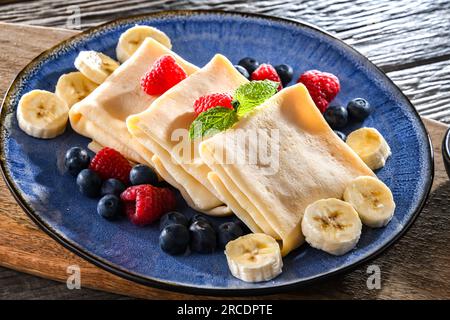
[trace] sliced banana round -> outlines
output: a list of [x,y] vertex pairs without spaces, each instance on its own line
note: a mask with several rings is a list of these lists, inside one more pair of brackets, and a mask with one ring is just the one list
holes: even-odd
[[80,101],[90,94],[98,85],[86,77],[80,72],[69,72],[71,73],[63,74],[58,80],[55,90],[56,95],[61,99],[66,102],[67,106],[70,108],[76,103]]
[[356,210],[360,218],[364,224],[370,227],[381,227],[387,225],[393,216],[396,207],[391,190],[380,180],[376,178],[368,176],[362,176],[353,180],[347,187],[344,192],[344,200],[350,203]]
[[22,96],[19,102],[17,112],[17,117],[19,126],[24,132],[33,137],[47,139],[53,138],[63,133],[65,129],[68,119],[68,115],[69,109],[66,103],[59,98],[56,94],[43,90],[33,90]]
[[374,128],[361,128],[354,131],[348,135],[346,142],[359,156],[366,164],[370,168],[373,170],[379,169],[385,165],[387,159],[391,154],[391,150],[389,146],[384,138],[378,130]]
[[102,53],[94,51],[81,51],[76,58],[74,63],[76,68],[86,77],[95,83],[100,84],[104,82],[108,76],[116,70],[119,66],[119,63],[106,55]]
[[360,238],[362,226],[361,221],[356,211],[350,204],[338,199],[332,198],[319,200],[309,205],[305,210],[301,225],[305,240],[313,247],[327,252],[334,255],[341,255],[346,253],[355,247]]
[[273,279],[281,273],[283,264],[279,244],[271,237],[262,233],[255,233],[242,236],[237,239],[230,242],[226,245],[225,252],[227,259],[229,268],[233,276],[241,280],[248,282],[254,282],[267,281]]
[[146,38],[150,37],[157,41],[166,47],[170,49],[172,48],[171,42],[169,37],[163,32],[153,27],[140,25],[136,25],[122,33],[119,39],[116,49],[116,55],[118,60],[122,63],[128,59],[139,47]]

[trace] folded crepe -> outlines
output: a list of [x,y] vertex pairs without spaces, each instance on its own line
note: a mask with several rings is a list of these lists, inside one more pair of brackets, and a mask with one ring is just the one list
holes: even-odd
[[148,108],[152,102],[159,96],[152,96],[145,93],[140,86],[140,79],[150,68],[157,59],[163,55],[171,55],[183,68],[188,75],[198,71],[197,67],[184,60],[176,54],[151,38],[147,38],[133,55],[117,69],[98,87],[87,97],[73,106],[69,113],[69,118],[74,131],[93,140],[90,146],[95,150],[105,146],[113,148],[120,152],[128,159],[138,163],[149,163],[153,155],[132,138],[126,127],[126,118],[130,115],[139,113]]
[[[359,176],[374,176],[374,174],[354,152],[332,131],[315,105],[304,85],[298,84],[283,90],[268,100],[230,129],[215,135],[200,144],[200,157],[211,169],[208,179],[235,214],[245,222],[253,232],[265,232],[281,242],[282,254],[285,255],[300,245],[304,240],[301,230],[301,221],[305,208],[314,201],[325,198],[341,198],[344,190],[350,181]],[[269,154],[266,149],[271,149]]]
[[196,117],[193,107],[195,100],[202,96],[214,93],[233,93],[235,89],[248,80],[239,73],[228,59],[218,54],[203,68],[169,90],[153,102],[149,108],[141,113],[128,117],[127,122],[128,129],[132,136],[146,149],[140,156],[145,158],[145,152],[154,154],[153,161],[158,172],[164,179],[180,190],[190,206],[199,211],[212,215],[224,215],[232,213],[223,203],[224,199],[213,187],[207,177],[209,169],[198,156],[198,144],[193,143],[188,136],[188,129]]

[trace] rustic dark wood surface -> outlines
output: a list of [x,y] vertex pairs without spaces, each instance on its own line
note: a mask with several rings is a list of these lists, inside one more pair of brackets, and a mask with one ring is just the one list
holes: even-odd
[[[362,52],[384,70],[410,98],[421,114],[427,117],[450,123],[450,21],[450,1],[287,1],[283,0],[267,1],[120,1],[116,0],[74,1],[39,1],[29,2],[14,2],[0,6],[0,21],[67,28],[70,15],[79,7],[81,14],[81,29],[121,16],[165,9],[216,9],[254,12],[302,19],[320,26],[333,33]],[[436,180],[427,206],[408,234],[385,254],[373,262],[381,267],[383,283],[382,290],[368,290],[365,284],[367,265],[362,266],[351,273],[289,294],[274,296],[276,298],[450,298],[450,251],[447,247],[450,239],[450,185],[443,170],[441,156],[436,155]],[[70,264],[80,264],[84,276],[83,290],[68,290],[64,284],[24,274],[0,267],[0,298],[38,298],[122,299],[122,296],[86,289],[92,287],[138,297],[157,298],[197,298],[191,296],[144,288],[127,282],[98,269],[80,259],[61,247],[35,227],[22,212],[1,181],[0,190],[0,265],[63,281],[67,278],[66,267]],[[62,30],[20,27],[0,24],[0,96],[18,71],[38,53],[68,36],[72,32]],[[438,124],[427,122],[427,126],[432,131],[436,153],[440,152],[439,140],[444,128]],[[24,242],[24,233],[29,240]],[[29,253],[34,254],[31,262]],[[71,2],[78,7],[70,7]]]
[[[407,92],[423,115],[450,124],[450,61],[450,0],[321,0],[269,0],[265,1],[223,0],[206,1],[202,0],[166,0],[152,1],[132,0],[128,1],[118,0],[73,0],[69,1],[55,0],[24,1],[14,1],[0,6],[0,21],[64,28],[77,28],[84,29],[115,18],[161,10],[180,9],[214,9],[261,13],[268,15],[299,19],[312,23],[329,31],[353,46],[368,57],[386,72],[394,72],[393,77]],[[74,25],[74,18],[79,13],[80,25]],[[439,99],[431,99],[434,95],[429,92],[439,95]]]

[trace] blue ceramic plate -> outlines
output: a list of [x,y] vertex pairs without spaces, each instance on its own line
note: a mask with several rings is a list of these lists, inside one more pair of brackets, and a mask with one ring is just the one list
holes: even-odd
[[[432,151],[427,133],[413,106],[394,84],[378,69],[364,57],[341,41],[321,30],[300,22],[248,14],[193,11],[175,11],[121,19],[84,32],[43,53],[28,65],[17,77],[10,88],[4,101],[1,114],[1,164],[5,178],[13,193],[30,217],[59,242],[88,260],[118,275],[144,284],[182,291],[213,294],[242,294],[275,292],[340,272],[372,257],[393,243],[411,224],[422,208],[431,186],[433,171]],[[18,128],[15,112],[20,96],[33,89],[43,89],[53,91],[59,75],[74,70],[73,62],[80,50],[97,50],[114,57],[116,43],[121,33],[135,24],[148,24],[163,30],[172,40],[174,51],[199,66],[203,66],[217,53],[222,53],[235,63],[241,58],[249,55],[272,64],[288,63],[294,67],[296,79],[304,70],[317,69],[332,72],[340,78],[342,90],[334,102],[344,104],[354,97],[366,97],[376,109],[363,125],[378,128],[391,146],[393,155],[377,175],[392,189],[397,207],[393,220],[387,227],[379,229],[364,229],[356,249],[341,257],[334,257],[305,245],[288,255],[284,260],[284,272],[274,280],[257,284],[246,283],[231,277],[224,254],[220,252],[210,255],[191,254],[186,256],[174,257],[163,253],[158,246],[158,226],[139,228],[124,220],[112,223],[96,215],[96,202],[80,195],[72,177],[63,172],[62,157],[68,148],[76,145],[87,146],[88,140],[68,129],[64,135],[48,141],[31,138]],[[180,210],[189,215],[193,213],[180,198]]]

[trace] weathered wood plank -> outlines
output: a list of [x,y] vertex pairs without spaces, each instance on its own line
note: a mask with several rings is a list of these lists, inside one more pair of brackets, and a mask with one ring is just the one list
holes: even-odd
[[[411,100],[421,115],[450,124],[450,60],[422,65],[415,67],[397,71],[388,72],[388,76],[396,83]],[[0,23],[0,29],[4,30],[3,35],[10,35],[9,39],[5,36],[0,38],[0,45],[6,49],[0,51],[0,59],[4,61],[8,59],[7,55],[14,54],[19,55],[25,59],[12,61],[10,63],[15,64],[20,63],[23,65],[17,66],[18,70],[34,57],[39,50],[45,50],[42,48],[48,48],[56,42],[66,38],[68,34],[75,34],[74,31],[62,30],[54,30],[49,38],[42,39],[39,44],[32,42],[28,43],[26,47],[16,46],[13,44],[20,38],[32,38],[39,35],[41,30],[49,30],[36,27],[32,28],[21,26]],[[0,73],[8,72],[11,66],[6,64],[0,65]],[[14,47],[15,53],[6,50],[7,45]]]
[[34,276],[24,273],[1,267],[0,268],[0,299],[3,300],[12,299],[17,300],[42,299],[46,300],[61,299],[115,299],[131,299],[127,297],[106,292],[84,288],[73,290],[68,290],[65,284],[58,282]]
[[421,115],[429,118],[441,121],[446,123],[450,123],[450,59],[445,61],[436,63],[428,64],[407,69],[387,73],[402,90],[411,100]]
[[337,35],[369,57],[375,63],[388,71],[401,69],[405,66],[440,57],[450,57],[450,18],[450,0],[426,0],[385,0],[379,1],[361,0],[353,1],[345,0],[337,1],[331,0],[317,1],[313,0],[303,1],[289,0],[255,1],[223,0],[204,1],[200,0],[181,1],[101,0],[88,1],[84,0],[58,1],[39,0],[32,2],[5,4],[0,11],[0,21],[28,23],[39,25],[65,27],[73,28],[71,16],[79,9],[81,16],[81,28],[87,28],[117,17],[170,9],[214,9],[250,12],[301,19],[317,25]]
[[[435,181],[428,205],[409,232],[385,254],[370,263],[380,266],[382,274],[382,290],[368,290],[366,286],[367,272],[367,264],[361,266],[352,272],[287,294],[271,296],[269,298],[385,298],[423,299],[428,298],[450,298],[450,271],[447,267],[450,263],[449,245],[450,237],[450,188],[450,183],[446,176],[440,154],[440,144],[445,126],[427,120],[428,127],[433,138],[436,157],[436,168]],[[82,288],[99,288],[107,291],[147,298],[195,299],[200,297],[168,292],[144,287],[124,280],[93,266],[62,247],[37,228],[26,216],[12,197],[0,178],[0,265],[12,268],[40,276],[65,281],[67,277],[66,269],[68,265],[78,264],[82,270]],[[8,84],[19,70],[33,57],[46,48],[73,34],[73,32],[43,28],[19,27],[0,23],[0,85],[0,96],[3,96]],[[26,276],[18,277],[15,272],[0,270],[0,298],[34,298],[54,296],[58,298],[110,298],[105,294],[86,290],[76,291],[66,290],[65,285]],[[430,102],[442,95],[439,90],[429,89],[428,84],[433,84],[433,71],[424,72],[419,66],[412,74],[421,75],[426,80],[408,81],[408,73],[401,71],[391,74],[406,90],[414,100],[431,96]],[[430,69],[438,71],[444,68],[438,64]],[[421,108],[421,100],[417,100],[417,107]]]

